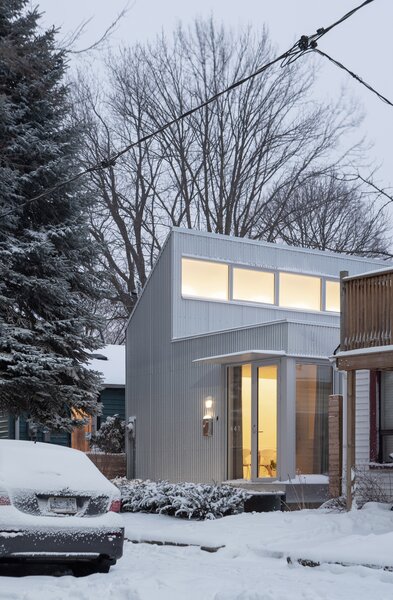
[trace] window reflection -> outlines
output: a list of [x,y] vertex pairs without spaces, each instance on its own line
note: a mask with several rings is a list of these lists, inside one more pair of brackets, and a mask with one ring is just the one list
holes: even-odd
[[306,474],[326,474],[328,470],[328,402],[329,396],[332,392],[332,372],[331,367],[325,365],[297,364],[296,369],[296,467],[299,473]]

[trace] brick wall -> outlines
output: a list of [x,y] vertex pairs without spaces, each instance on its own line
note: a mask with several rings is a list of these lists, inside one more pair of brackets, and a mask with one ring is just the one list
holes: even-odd
[[341,495],[342,471],[342,431],[343,409],[343,397],[340,395],[330,395],[329,400],[328,425],[329,433],[329,496],[333,498],[337,497]]
[[124,477],[126,473],[126,454],[116,454],[94,453],[86,453],[95,465],[108,479],[112,479],[116,477]]

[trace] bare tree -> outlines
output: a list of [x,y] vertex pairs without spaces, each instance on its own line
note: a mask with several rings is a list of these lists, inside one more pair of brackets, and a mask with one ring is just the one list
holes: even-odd
[[[322,176],[312,176],[287,198],[285,190],[280,193],[285,195],[286,215],[276,227],[276,239],[291,245],[373,257],[390,257],[389,247],[391,243],[385,211],[377,208],[371,195],[363,190],[362,185],[340,179],[335,172]],[[279,211],[285,200],[279,195],[271,209]]]
[[[298,214],[303,190],[310,190],[318,179],[326,183],[328,175],[353,163],[362,152],[359,144],[349,147],[341,143],[346,134],[359,123],[359,112],[341,96],[334,105],[317,104],[309,98],[315,75],[308,62],[298,63],[270,69],[186,119],[181,120],[148,142],[134,147],[113,166],[102,172],[92,174],[88,187],[96,196],[96,203],[91,215],[91,233],[101,246],[101,264],[108,291],[105,311],[110,307],[111,339],[120,339],[125,319],[155,260],[170,226],[180,226],[269,241],[293,239],[293,243],[303,243],[302,235],[295,232],[304,225]],[[187,30],[179,25],[170,41],[162,34],[154,43],[126,48],[108,58],[106,65],[109,84],[98,92],[83,78],[78,86],[77,118],[87,128],[82,160],[87,164],[108,158],[115,149],[122,147],[149,133],[269,61],[272,53],[266,29],[256,34],[250,28],[238,34],[217,26],[212,19],[206,21],[197,19]],[[337,251],[342,249],[331,236],[329,242]],[[309,216],[319,214],[315,202]],[[315,239],[309,238],[309,245],[321,243]],[[360,241],[357,247],[363,252],[365,248]]]

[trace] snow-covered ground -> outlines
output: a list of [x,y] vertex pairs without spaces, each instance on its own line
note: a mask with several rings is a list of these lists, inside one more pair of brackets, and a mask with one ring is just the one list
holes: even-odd
[[[68,576],[57,578],[42,576],[18,578],[0,577],[0,600],[7,600],[170,600],[390,600],[393,596],[393,572],[359,566],[344,567],[327,563],[339,561],[347,563],[393,566],[393,512],[386,506],[367,505],[363,510],[339,514],[312,510],[288,513],[243,514],[214,521],[190,522],[157,515],[131,514],[123,515],[127,538],[134,540],[149,540],[188,543],[197,546],[181,547],[126,543],[124,556],[108,574],[98,574],[78,579]],[[288,566],[286,556],[297,558],[308,558],[325,563],[316,568],[306,568],[299,565]],[[225,546],[214,554],[202,551],[198,546]]]

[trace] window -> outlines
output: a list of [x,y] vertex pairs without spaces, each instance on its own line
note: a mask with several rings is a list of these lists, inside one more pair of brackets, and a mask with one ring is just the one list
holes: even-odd
[[379,458],[380,462],[392,462],[393,457],[389,456],[393,453],[393,371],[386,371],[381,373],[380,382],[379,422]]
[[332,281],[326,280],[326,286],[325,307],[326,311],[340,312],[340,283],[337,281]]
[[279,305],[285,307],[319,311],[321,308],[321,281],[319,277],[306,276],[302,275],[286,273],[280,273]]
[[212,262],[183,258],[182,261],[182,295],[188,297],[193,297],[218,300],[228,300],[228,266],[224,264]]
[[233,299],[253,302],[273,304],[275,300],[274,295],[274,273],[240,268],[233,268]]
[[326,474],[328,470],[328,402],[329,396],[332,392],[332,368],[327,365],[305,364],[296,364],[296,468],[299,473],[306,474]]

